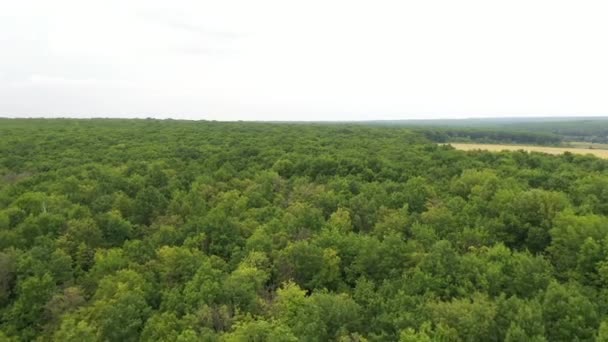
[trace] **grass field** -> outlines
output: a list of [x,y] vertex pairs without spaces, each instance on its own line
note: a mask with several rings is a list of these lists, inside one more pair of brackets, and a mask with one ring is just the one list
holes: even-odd
[[460,143],[450,143],[454,148],[467,151],[474,150],[484,150],[497,152],[506,150],[509,151],[515,151],[519,150],[541,152],[551,154],[561,154],[565,152],[569,152],[579,154],[591,154],[601,158],[608,159],[608,150],[583,148],[565,147],[564,148],[558,147],[549,147],[529,145],[512,145],[490,144]]

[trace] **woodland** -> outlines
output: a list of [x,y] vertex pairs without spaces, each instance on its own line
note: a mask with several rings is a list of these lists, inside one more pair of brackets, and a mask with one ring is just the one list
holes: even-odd
[[[608,341],[608,161],[587,155],[514,152],[457,151],[448,144],[437,144],[436,132],[426,128],[359,124],[277,123],[104,119],[0,119],[0,341],[406,341]],[[553,139],[554,132],[541,131],[538,139]],[[531,132],[524,139],[536,139]]]

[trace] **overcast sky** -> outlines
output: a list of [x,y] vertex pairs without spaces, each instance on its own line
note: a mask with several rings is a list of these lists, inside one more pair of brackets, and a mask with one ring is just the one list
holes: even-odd
[[608,115],[608,1],[510,0],[326,1],[308,0],[134,1],[0,0],[0,116],[147,117],[228,120],[340,120],[528,116]]

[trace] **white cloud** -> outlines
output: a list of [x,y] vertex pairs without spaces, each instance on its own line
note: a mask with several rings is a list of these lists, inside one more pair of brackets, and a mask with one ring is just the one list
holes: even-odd
[[334,120],[395,118],[550,115],[608,115],[608,47],[603,42],[608,23],[604,18],[608,8],[604,1],[516,0],[506,2],[488,0],[440,1],[327,1],[313,0],[298,2],[273,0],[251,1],[226,0],[222,1],[40,1],[24,0],[0,4],[0,45],[0,115],[24,116],[62,113],[77,116],[112,115],[173,117],[228,120],[327,119]]
[[48,86],[61,87],[95,87],[99,88],[110,87],[125,87],[134,86],[134,84],[128,81],[95,79],[72,79],[34,74],[36,75],[31,75],[29,79],[25,81],[18,81],[11,84],[12,86],[17,88],[22,87],[44,87]]

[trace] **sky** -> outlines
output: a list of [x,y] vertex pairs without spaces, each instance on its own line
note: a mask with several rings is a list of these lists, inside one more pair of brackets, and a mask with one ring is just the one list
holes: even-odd
[[585,116],[608,115],[608,1],[568,0],[462,0],[374,1],[308,0],[304,1],[276,0],[168,1],[140,0],[68,1],[0,0],[0,117],[146,117],[205,120],[356,120],[547,116]]

